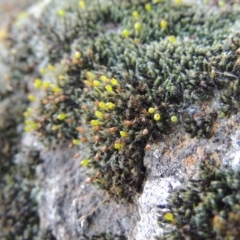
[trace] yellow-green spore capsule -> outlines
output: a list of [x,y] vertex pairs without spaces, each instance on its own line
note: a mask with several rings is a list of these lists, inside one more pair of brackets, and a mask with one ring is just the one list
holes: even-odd
[[36,97],[32,94],[30,94],[29,93],[28,98],[30,101],[35,101]]
[[81,0],[79,2],[79,4],[80,8],[85,9],[86,7],[85,1]]
[[151,115],[152,114],[155,112],[155,108],[151,107],[148,109],[148,111]]
[[47,72],[45,68],[41,68],[40,71],[40,73],[43,75],[47,73],[45,72]]
[[78,51],[76,51],[74,55],[75,59],[80,59],[81,57],[81,53]]
[[177,6],[178,5],[182,4],[182,0],[174,0],[174,2]]
[[27,111],[26,110],[23,114],[24,117],[26,118],[31,116],[31,113]]
[[60,129],[61,127],[61,125],[53,125],[51,128],[52,131],[56,131]]
[[67,14],[66,13],[64,10],[58,10],[57,12],[58,16],[63,17]]
[[118,83],[117,79],[113,78],[111,80],[111,84],[114,85],[118,85]]
[[178,117],[176,116],[172,116],[171,118],[171,122],[176,123],[178,122]]
[[113,91],[112,86],[110,85],[106,85],[105,88],[107,92],[112,93]]
[[124,144],[120,142],[116,142],[114,145],[114,149],[117,149],[118,150],[123,148],[124,146]]
[[104,82],[108,82],[110,80],[106,77],[108,76],[102,75],[100,78],[100,80]]
[[139,13],[137,11],[133,11],[133,13],[132,14],[135,19],[138,19],[139,17]]
[[107,102],[106,104],[106,108],[110,110],[112,110],[116,107],[115,104],[111,102]]
[[95,114],[95,116],[99,118],[103,118],[103,113],[99,111],[96,111]]
[[222,7],[226,5],[225,1],[223,0],[219,0],[218,3],[219,7]]
[[98,107],[104,110],[107,108],[106,105],[107,104],[103,102],[99,102],[98,106],[100,106]]
[[54,93],[60,93],[61,92],[61,88],[60,88],[56,85],[52,85],[51,88]]
[[59,75],[58,77],[59,78],[57,79],[61,81],[66,80],[66,76],[62,75]]
[[95,76],[92,72],[88,71],[86,74],[87,79],[89,80],[93,80],[95,77]]
[[73,143],[71,144],[78,145],[80,144],[80,140],[78,139],[74,139],[72,142]]
[[122,137],[128,137],[130,135],[125,131],[120,131],[121,138]]
[[99,87],[101,84],[101,82],[96,80],[94,80],[93,83],[94,87]]
[[34,86],[36,89],[40,89],[41,88],[43,83],[41,79],[35,79],[34,84]]
[[134,26],[135,31],[139,31],[141,27],[141,23],[140,22],[136,22]]
[[31,115],[33,111],[33,109],[29,107],[29,109],[28,107],[24,113],[23,114],[25,118],[26,116],[26,118],[31,116]]
[[92,126],[99,126],[100,124],[101,123],[97,120],[91,120],[90,123]]
[[30,132],[34,131],[38,128],[38,124],[36,122],[32,121],[26,121],[25,124],[26,124],[24,128],[24,129],[26,132]]
[[90,161],[89,159],[83,159],[81,162],[81,166],[85,167],[88,166],[88,165]]
[[176,42],[176,38],[173,36],[169,36],[169,42],[172,43]]
[[166,20],[161,20],[160,25],[161,29],[164,30],[167,28],[168,24]]
[[145,7],[146,11],[150,12],[152,9],[152,5],[148,3],[144,5],[146,6]]
[[164,218],[164,219],[170,222],[173,222],[174,221],[174,217],[172,213],[169,212],[165,213]]
[[128,38],[130,34],[128,30],[126,29],[124,29],[122,33],[123,37]]
[[44,81],[42,85],[44,89],[48,89],[50,86],[51,85],[50,82],[46,81]]
[[154,114],[154,119],[155,121],[159,121],[161,119],[161,115],[159,113],[155,113],[157,114]]
[[67,116],[65,113],[61,113],[57,115],[57,119],[60,120],[65,120]]
[[33,131],[37,129],[38,127],[38,125],[35,121],[31,120],[25,120],[25,129],[26,127],[29,131]]

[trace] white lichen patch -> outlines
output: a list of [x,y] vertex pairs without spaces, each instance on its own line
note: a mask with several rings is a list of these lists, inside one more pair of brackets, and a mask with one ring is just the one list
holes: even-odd
[[156,236],[161,236],[163,231],[158,225],[157,220],[159,210],[158,206],[167,204],[167,198],[169,194],[169,191],[176,187],[180,186],[180,182],[173,178],[154,178],[146,181],[144,188],[143,193],[139,199],[138,205],[139,207],[139,213],[141,218],[136,227],[137,232],[135,238],[137,240],[141,240],[150,239]]
[[235,169],[239,168],[240,164],[240,130],[237,131],[231,135],[231,148],[228,149],[228,151],[223,159],[223,165],[228,166],[229,166],[233,169]]

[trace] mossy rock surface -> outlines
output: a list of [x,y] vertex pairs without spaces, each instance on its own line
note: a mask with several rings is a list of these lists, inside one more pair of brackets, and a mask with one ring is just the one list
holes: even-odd
[[[0,153],[0,157],[6,158],[6,152],[15,169],[14,163],[15,154],[23,151],[20,142],[23,126],[26,133],[23,142],[31,135],[37,139],[36,145],[47,147],[52,154],[62,145],[67,154],[61,157],[57,167],[49,155],[44,159],[40,176],[46,176],[44,184],[54,183],[58,186],[56,168],[62,173],[67,172],[67,178],[75,188],[77,183],[85,180],[76,172],[87,172],[88,176],[87,181],[106,191],[106,199],[99,196],[99,201],[134,202],[141,192],[146,173],[146,167],[143,162],[144,156],[156,144],[163,143],[174,135],[185,134],[191,138],[206,142],[217,136],[216,124],[221,121],[238,113],[239,103],[240,52],[239,17],[239,3],[224,4],[219,2],[219,7],[201,4],[188,4],[183,1],[95,1],[88,2],[71,0],[67,3],[63,1],[52,1],[43,8],[41,15],[37,16],[29,12],[21,13],[9,27],[3,38],[7,51],[4,56],[4,64],[10,69],[3,79],[6,86],[4,93],[0,93],[0,111],[4,112],[6,101],[10,115],[0,120],[0,144],[5,146]],[[83,230],[76,230],[68,234],[68,230],[72,222],[68,221],[62,235],[55,230],[46,234],[62,237],[85,236]],[[114,226],[110,226],[106,234],[98,235],[104,238],[123,237],[130,231],[126,228],[120,233]],[[69,214],[61,212],[59,208],[52,216],[59,217],[62,224]],[[59,192],[58,204],[67,207],[72,207]],[[165,166],[160,169],[162,176],[173,175],[171,170],[164,172]],[[71,162],[69,169],[66,160],[74,156],[76,163]],[[105,229],[100,226],[94,229],[100,233]],[[78,205],[79,212],[78,217],[85,211]],[[76,182],[72,181],[71,174],[76,174]],[[94,239],[94,233],[85,237]],[[6,147],[5,138],[11,144]],[[31,168],[31,164],[27,163],[26,169]],[[56,178],[51,179],[52,174],[56,174]],[[64,148],[73,148],[70,152]],[[129,217],[128,222],[135,222]],[[43,156],[47,153],[41,150]]]
[[[67,141],[71,145],[86,144],[86,150],[81,159],[81,164],[91,168],[89,182],[95,183],[108,192],[110,197],[118,201],[131,201],[135,194],[140,192],[145,170],[143,164],[144,149],[149,148],[149,144],[159,141],[176,130],[176,126],[181,125],[191,137],[208,138],[213,134],[213,123],[220,117],[225,117],[237,111],[239,104],[239,74],[238,65],[239,33],[234,28],[237,23],[239,11],[237,4],[223,8],[200,5],[194,6],[174,1],[170,2],[158,1],[152,3],[144,1],[102,2],[98,1],[79,6],[74,0],[67,6],[59,5],[55,13],[48,17],[55,7],[54,1],[46,8],[35,31],[40,40],[41,51],[46,51],[47,58],[39,69],[39,78],[34,81],[33,85],[40,90],[33,108],[26,112],[26,131],[37,131],[41,140],[46,143]],[[39,62],[43,56],[36,57],[34,45],[23,45],[30,50],[28,57]],[[35,43],[36,37],[27,34],[23,37],[32,39],[27,43]],[[19,58],[25,58],[20,53]],[[31,95],[32,100],[36,99]]]

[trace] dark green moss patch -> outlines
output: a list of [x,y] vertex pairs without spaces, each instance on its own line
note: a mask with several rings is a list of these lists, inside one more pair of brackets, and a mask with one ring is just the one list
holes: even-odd
[[[0,122],[0,185],[1,189],[0,198],[0,239],[6,240],[17,239],[46,239],[46,237],[51,235],[50,233],[46,234],[40,231],[39,226],[39,222],[37,196],[38,194],[37,187],[35,181],[35,171],[36,167],[41,161],[39,156],[39,152],[33,149],[23,149],[20,151],[21,146],[20,141],[23,128],[23,117],[22,113],[25,108],[24,98],[20,93],[4,99],[0,104],[1,119]],[[54,239],[49,237],[48,239]]]
[[163,239],[238,239],[240,236],[240,230],[239,226],[240,220],[240,207],[239,203],[240,197],[239,193],[240,187],[240,181],[239,179],[240,173],[239,169],[235,171],[220,168],[210,164],[202,163],[198,180],[189,180],[184,187],[172,193],[169,198],[169,209],[162,212],[159,220],[159,224],[165,227]]

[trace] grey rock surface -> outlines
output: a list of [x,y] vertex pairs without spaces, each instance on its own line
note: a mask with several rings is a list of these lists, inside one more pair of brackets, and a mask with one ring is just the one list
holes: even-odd
[[234,169],[239,168],[240,158],[239,134],[240,132],[240,116],[238,114],[232,116],[228,119],[222,119],[216,122],[214,126],[214,133],[212,137],[208,139],[203,139],[191,138],[187,135],[182,133],[181,129],[177,129],[174,135],[167,138],[165,141],[153,146],[152,150],[147,153],[144,161],[147,171],[147,175],[144,187],[143,192],[138,201],[138,208],[140,216],[140,220],[137,222],[135,239],[138,240],[149,239],[155,236],[161,236],[161,230],[157,225],[157,219],[159,212],[158,206],[163,206],[167,204],[166,200],[170,192],[178,187],[182,186],[187,179],[196,177],[198,173],[198,166],[203,160],[214,161],[226,167]]
[[78,160],[73,158],[76,149],[68,150],[67,146],[63,146],[50,151],[42,152],[42,157],[45,161],[39,174],[40,184],[42,191],[40,202],[40,210],[41,228],[52,228],[53,235],[58,239],[80,239],[84,236],[92,236],[99,233],[106,232],[121,236],[131,236],[132,228],[136,223],[138,218],[138,212],[136,206],[132,205],[127,206],[119,205],[109,200],[104,193],[101,192],[91,185],[86,183],[86,178],[85,171],[80,168]]

